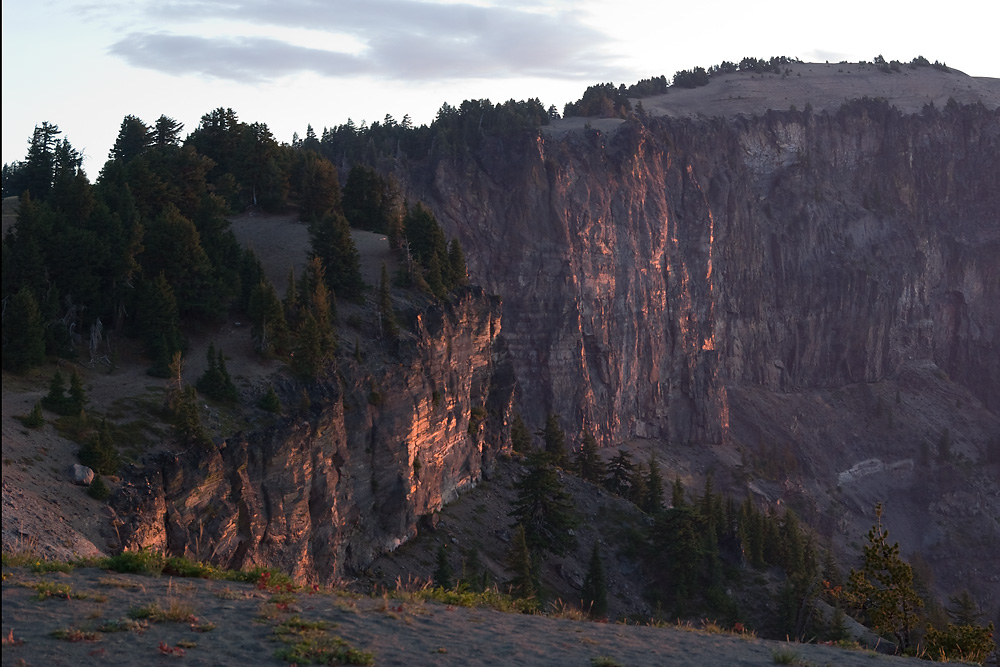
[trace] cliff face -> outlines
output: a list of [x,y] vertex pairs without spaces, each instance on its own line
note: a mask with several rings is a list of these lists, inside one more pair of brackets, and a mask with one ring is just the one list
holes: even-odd
[[562,415],[567,426],[585,425],[610,444],[638,435],[677,442],[725,440],[728,422],[726,385],[753,385],[781,391],[884,379],[906,359],[930,359],[996,412],[1000,407],[1000,187],[1000,112],[958,104],[905,117],[882,101],[846,103],[837,113],[779,112],[734,120],[630,119],[609,135],[592,130],[484,142],[477,151],[413,166],[406,177],[411,194],[430,202],[449,233],[461,238],[473,279],[505,297],[504,328],[519,379],[520,407],[531,422],[540,424],[547,409]]
[[[281,420],[269,428],[235,436],[210,449],[162,456],[143,469],[133,469],[112,505],[126,522],[118,529],[125,549],[145,547],[204,560],[228,567],[277,566],[304,580],[330,583],[347,570],[364,568],[375,554],[390,550],[414,534],[420,516],[437,510],[460,490],[485,476],[508,439],[506,428],[515,381],[500,330],[500,301],[468,287],[449,304],[432,306],[417,315],[414,336],[403,339],[398,355],[362,367],[342,360],[338,372],[310,388],[310,409],[306,415]],[[298,400],[298,388],[288,387],[289,404]]]

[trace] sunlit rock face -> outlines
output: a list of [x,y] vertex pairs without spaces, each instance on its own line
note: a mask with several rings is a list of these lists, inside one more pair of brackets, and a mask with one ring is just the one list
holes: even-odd
[[[276,566],[306,581],[328,583],[366,566],[374,555],[389,551],[414,535],[419,517],[433,511],[487,474],[509,440],[507,425],[515,382],[501,332],[501,302],[477,288],[466,288],[446,304],[432,306],[417,314],[410,335],[405,335],[398,354],[360,366],[344,360],[326,379],[309,388],[309,411],[258,431],[237,435],[212,448],[162,456],[144,468],[132,470],[112,503],[125,523],[118,528],[125,548],[154,548],[171,555],[184,555],[228,567]],[[285,389],[286,405],[294,412],[300,389],[290,383]]]
[[727,385],[754,385],[784,391],[883,379],[907,359],[930,359],[997,412],[1000,402],[1000,114],[980,106],[956,106],[905,116],[880,101],[847,103],[837,113],[769,112],[761,117],[733,119],[630,119],[610,133],[587,130],[482,140],[481,148],[463,154],[429,159],[399,172],[411,197],[429,201],[448,232],[461,238],[473,279],[504,298],[504,329],[518,376],[520,408],[531,424],[541,424],[547,410],[560,414],[567,429],[591,428],[606,444],[641,435],[677,442],[718,442],[727,438]]

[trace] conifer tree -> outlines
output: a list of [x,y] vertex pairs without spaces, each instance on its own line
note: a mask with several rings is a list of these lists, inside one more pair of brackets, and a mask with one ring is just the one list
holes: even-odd
[[183,444],[195,444],[208,448],[212,443],[201,424],[197,392],[194,386],[185,385],[182,378],[183,362],[180,352],[176,352],[172,358],[168,367],[167,376],[170,380],[165,400],[166,408],[172,419],[175,435]]
[[112,438],[109,425],[104,417],[96,435],[89,440],[79,451],[78,456],[82,464],[92,468],[96,473],[106,475],[115,475],[119,464],[119,457]]
[[646,492],[645,501],[642,508],[647,514],[656,514],[664,510],[663,497],[664,490],[662,476],[657,459],[654,455],[650,460],[649,465],[649,471],[646,481]]
[[537,557],[529,547],[525,529],[523,525],[517,524],[507,557],[506,566],[514,574],[508,582],[512,595],[519,598],[537,599],[540,593],[540,587]]
[[180,397],[174,416],[174,428],[176,436],[183,444],[195,444],[205,447],[211,446],[211,442],[202,425],[198,405],[197,392],[193,386],[187,385],[182,388]]
[[259,406],[260,408],[272,413],[279,413],[281,410],[281,404],[273,385],[269,384],[266,392],[259,402]]
[[452,589],[453,584],[452,579],[453,575],[453,571],[449,561],[447,552],[444,544],[441,544],[437,552],[436,568],[433,575],[434,586],[440,588],[447,590]]
[[544,429],[536,434],[542,436],[544,443],[545,452],[548,456],[550,461],[555,465],[564,468],[568,467],[568,457],[565,440],[565,433],[559,423],[559,417],[553,413],[550,412],[547,416]]
[[681,507],[686,504],[685,497],[685,491],[682,483],[679,477],[676,477],[672,486],[671,503],[671,507]]
[[950,606],[946,607],[946,612],[955,625],[974,625],[982,622],[983,614],[978,605],[967,589],[963,589],[960,593],[949,597]]
[[48,393],[42,398],[42,405],[47,409],[60,415],[69,415],[69,402],[65,392],[65,380],[57,368],[50,382]]
[[417,202],[407,213],[403,222],[405,237],[413,257],[424,266],[430,267],[431,258],[437,256],[440,262],[443,258],[447,258],[448,250],[444,233],[434,215],[422,202]]
[[152,360],[152,366],[148,372],[156,377],[169,377],[169,366],[174,355],[184,349],[179,329],[179,312],[173,290],[162,272],[152,280],[143,280],[140,286],[136,307],[136,319],[140,336],[145,340],[147,352]]
[[605,481],[605,487],[611,492],[624,498],[629,498],[631,486],[633,479],[633,472],[634,466],[631,460],[631,457],[627,451],[619,449],[619,453],[608,462],[608,475]]
[[453,238],[450,243],[448,253],[449,275],[449,281],[452,288],[463,286],[468,283],[468,273],[464,253],[458,238]]
[[463,560],[462,575],[459,584],[460,589],[471,590],[475,592],[483,592],[489,585],[489,573],[483,566],[481,562],[478,550],[474,547],[465,554]]
[[596,540],[593,546],[587,573],[584,580],[581,595],[583,606],[593,618],[603,618],[607,616],[608,607],[607,590],[603,565]]
[[341,196],[337,171],[333,164],[311,151],[304,151],[303,156],[303,161],[298,171],[301,175],[299,180],[300,210],[302,219],[307,222],[311,222],[321,220],[332,213],[339,213],[341,208]]
[[576,457],[576,470],[581,478],[595,484],[600,484],[604,479],[606,471],[603,461],[600,456],[596,439],[590,431],[585,431],[582,437],[581,446]]
[[[25,286],[9,298],[3,318],[2,328],[3,334],[3,343],[2,352],[4,369],[17,373],[22,373],[45,362],[45,331],[38,303],[30,289]],[[5,251],[4,266],[8,263]]]
[[207,353],[207,368],[196,384],[197,390],[214,400],[225,402],[234,402],[238,400],[239,396],[238,390],[233,383],[225,364],[225,357],[220,348],[217,352],[214,343],[210,343]]
[[67,407],[70,415],[78,415],[84,410],[87,400],[86,393],[79,373],[74,369],[71,375],[69,393],[67,400]]
[[300,378],[307,381],[315,381],[331,359],[333,354],[332,335],[326,332],[330,325],[323,327],[314,316],[312,312],[308,310],[297,334],[298,341],[292,359],[292,371]]
[[511,425],[510,434],[512,450],[519,453],[527,453],[531,447],[531,436],[524,422],[519,413],[515,413]]
[[856,609],[863,612],[877,631],[894,635],[900,650],[904,652],[910,647],[911,633],[918,619],[917,610],[924,605],[914,589],[912,568],[900,557],[898,543],[888,544],[888,531],[882,524],[883,508],[880,502],[875,508],[876,522],[868,534],[868,544],[863,547],[864,567],[860,570],[851,570],[844,593],[848,603]]
[[17,417],[25,427],[32,428],[38,428],[44,425],[45,421],[42,412],[40,402],[36,402],[28,415]]
[[528,458],[528,473],[514,485],[517,495],[509,515],[515,519],[515,524],[523,527],[528,546],[535,553],[547,551],[555,555],[563,555],[576,543],[571,531],[576,525],[572,503],[548,457],[544,452],[532,452]]
[[446,299],[448,291],[444,278],[440,259],[437,254],[432,254],[428,262],[428,268],[426,276],[426,281],[433,295],[440,299]]
[[288,280],[284,297],[282,303],[287,324],[294,326],[298,324],[300,316],[301,305],[298,284],[295,279],[294,268],[289,269]]
[[667,587],[673,589],[679,601],[688,600],[697,588],[699,580],[705,561],[705,545],[700,516],[694,507],[683,505],[668,510],[657,516],[654,526],[654,537],[652,545],[654,561],[659,567]]
[[[264,356],[285,351],[287,350],[289,332],[285,315],[285,310],[279,300],[272,284],[262,278],[253,289],[249,300],[248,315],[251,322],[251,334],[255,349]],[[290,292],[295,293],[294,287]]]
[[323,264],[327,286],[334,293],[340,297],[356,302],[363,302],[365,286],[360,270],[360,257],[353,240],[347,220],[340,214],[332,213],[311,224],[309,230],[313,256],[320,258]]
[[100,501],[105,501],[110,497],[111,491],[101,475],[95,474],[94,478],[88,487],[87,494],[93,498]]
[[640,508],[644,506],[648,499],[647,496],[648,490],[646,486],[646,467],[641,461],[634,466],[629,482],[628,499]]

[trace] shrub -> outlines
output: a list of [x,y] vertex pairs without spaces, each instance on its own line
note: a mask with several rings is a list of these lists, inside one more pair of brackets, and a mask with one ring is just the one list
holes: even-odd
[[16,417],[25,427],[32,428],[39,428],[44,425],[45,421],[41,410],[41,406],[40,402],[36,402],[34,406],[28,415]]
[[278,414],[281,410],[281,403],[274,389],[273,385],[269,385],[267,391],[257,405],[262,409],[268,412]]
[[89,496],[100,501],[105,501],[110,497],[111,491],[100,475],[95,475],[94,479],[88,487],[87,492]]

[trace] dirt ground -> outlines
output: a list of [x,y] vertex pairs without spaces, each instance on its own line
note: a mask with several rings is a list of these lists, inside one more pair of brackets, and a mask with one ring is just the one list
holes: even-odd
[[[358,596],[342,590],[286,593],[230,582],[118,574],[86,567],[69,573],[34,574],[26,568],[5,568],[3,583],[3,664],[60,666],[150,664],[181,658],[184,665],[283,665],[274,653],[284,645],[276,631],[281,623],[324,625],[311,631],[313,637],[339,637],[357,650],[369,652],[375,665],[540,665],[707,666],[798,664],[862,667],[914,663],[914,659],[898,658],[816,644],[790,644],[731,634],[715,634],[676,628],[597,623],[562,617],[535,616],[440,604],[404,596]],[[177,620],[138,622],[134,617],[153,604]]]
[[[876,69],[873,65],[816,63],[795,63],[787,66],[789,75],[738,73],[714,77],[707,86],[690,89],[672,89],[666,94],[630,100],[634,109],[639,101],[647,113],[654,116],[687,117],[729,117],[764,113],[769,109],[786,110],[793,106],[802,111],[808,103],[816,111],[834,111],[845,101],[871,95],[873,89],[904,113],[915,113],[931,102],[941,110],[951,97],[961,103],[983,102],[989,108],[1000,107],[1000,79],[967,76],[956,70],[945,72],[929,67],[911,69],[905,64],[898,73],[887,74]],[[588,126],[606,133],[613,132],[624,120],[573,117],[556,121],[542,129],[545,134],[556,135]]]

